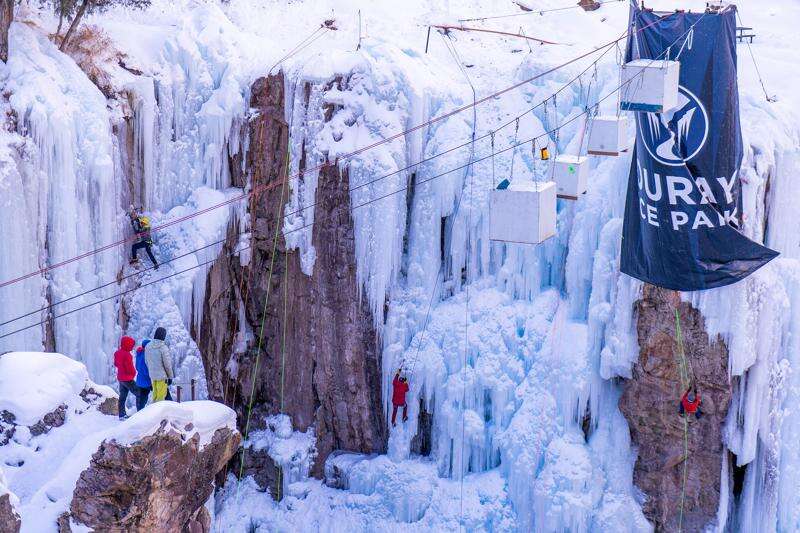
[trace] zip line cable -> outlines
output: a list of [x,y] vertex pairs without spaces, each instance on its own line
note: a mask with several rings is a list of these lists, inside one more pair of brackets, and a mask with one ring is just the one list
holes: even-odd
[[[464,464],[465,420],[466,390],[466,371],[469,346],[468,328],[469,324],[469,286],[468,282],[464,289],[466,294],[465,305],[465,319],[464,328],[465,340],[462,373],[461,433],[460,454],[460,493],[459,497],[460,507],[460,526],[464,526],[463,505],[463,496],[465,471]],[[471,204],[475,201],[472,188],[474,177],[472,163],[475,151],[474,147],[477,125],[477,107],[473,105],[472,142],[463,181],[469,177],[470,197]],[[477,98],[475,88],[456,49],[451,36],[449,44],[442,34],[443,40],[471,89],[474,102]],[[457,207],[452,216],[451,235],[457,218],[463,196],[464,188],[462,185]],[[466,232],[468,236],[471,225],[471,216],[474,205],[470,205],[467,215],[467,225]],[[465,263],[469,269],[469,246],[466,246]],[[515,134],[515,144],[518,130],[518,118],[517,120],[517,130]],[[517,150],[513,150],[512,155],[512,166],[513,164],[513,157]]]
[[[297,53],[311,44],[323,35],[330,29],[324,25],[320,25],[314,32],[301,41],[293,48],[271,66],[267,73],[269,75],[271,74],[273,69],[287,59]],[[322,33],[316,34],[322,30]]]
[[[465,22],[482,21],[514,17],[536,14],[542,15],[549,13],[570,10],[583,7],[578,4],[543,10],[539,10],[529,9],[531,10],[516,13],[492,16],[479,17],[463,19],[458,19],[459,22]],[[606,0],[597,2],[596,3],[600,5],[624,2],[628,0]]]
[[[556,127],[539,135],[515,145],[503,149],[495,152],[499,154],[520,145],[530,142],[535,142],[544,137],[550,140],[550,134],[571,123],[589,112],[611,96],[617,93],[636,79],[641,76],[643,71],[640,71],[625,82],[621,82],[616,88],[599,99],[591,106],[586,106],[582,112],[560,124]],[[411,368],[408,374],[413,376],[418,361],[423,339],[430,321],[430,314],[432,306],[439,280],[439,276],[437,276],[437,280],[431,295],[429,302],[425,320],[421,331]],[[693,31],[693,28],[704,18],[706,13],[704,13],[699,19],[692,24],[688,30],[674,40],[661,54],[650,60],[648,65],[660,60],[661,56],[669,53],[669,48]],[[651,26],[656,22],[661,20],[661,17],[652,22],[633,32],[634,34]],[[492,153],[489,157],[493,158],[495,153],[494,148],[492,148]],[[479,162],[487,158],[485,157],[474,162]],[[624,34],[631,34],[630,29]],[[546,102],[552,97],[549,97],[543,101]],[[406,365],[405,358],[402,365]],[[613,41],[612,44],[616,43],[618,41]]]
[[561,45],[572,46],[571,44],[555,42],[521,34],[522,33],[517,34],[496,30],[491,30],[487,29],[461,26],[445,25],[433,25],[432,27],[443,30],[449,34],[449,30],[455,30],[459,31],[488,33],[520,38],[530,41],[535,41],[542,45],[546,44],[549,45]]
[[[500,130],[512,124],[518,124],[519,120],[527,114],[531,113],[540,107],[545,106],[550,99],[564,91],[578,80],[593,67],[614,47],[613,43],[592,63],[577,75],[560,87],[557,91],[533,106],[502,124],[498,126],[494,130],[475,138],[475,142],[492,137]],[[5,321],[0,324],[2,326],[43,311],[49,310],[59,305],[122,281],[154,269],[154,267],[148,267],[101,285],[60,301]],[[391,172],[359,185],[349,188],[347,192],[352,192],[402,172],[409,170],[447,154],[472,144],[472,139],[466,142],[436,153],[400,169]],[[227,242],[228,237],[224,238],[161,263],[166,264],[209,247]],[[313,202],[294,211],[285,213],[285,216],[291,216],[302,212],[316,206],[319,202]],[[264,190],[255,194],[251,192],[245,194],[250,196],[251,201]],[[238,232],[235,236],[241,236],[244,232]]]
[[[471,163],[448,170],[421,181],[415,183],[415,185],[423,184],[434,180],[455,171],[463,169],[472,164],[480,162],[499,154],[545,137],[549,138],[550,134],[554,133],[556,128],[512,145],[475,160]],[[46,323],[51,319],[59,318],[87,308],[134,291],[139,288],[132,288],[107,298],[96,301],[70,311],[51,317],[47,320],[42,321],[2,335],[0,335],[0,339],[5,338],[20,332]],[[385,194],[381,196],[367,201],[351,208],[350,211],[357,209],[407,190],[407,186]],[[641,73],[635,75],[628,80],[599,99],[594,105],[598,105],[620,90],[625,86],[629,84]],[[142,286],[148,286],[154,283],[214,262],[216,258],[212,260],[204,262],[176,273],[171,274]],[[589,111],[585,109],[559,125],[558,128],[562,128],[586,114]],[[285,235],[313,226],[314,222],[302,226],[291,230],[285,233]],[[250,248],[250,245],[240,249],[240,252]],[[702,17],[692,25],[692,27],[701,21]],[[651,63],[660,59],[657,57],[651,60]],[[684,36],[682,34],[675,42]],[[418,344],[417,357],[419,352],[419,346]],[[286,180],[280,180],[281,183]],[[426,317],[426,325],[428,320]]]
[[[123,281],[141,275],[150,270],[155,270],[155,266],[150,266],[105,283],[88,290],[43,307],[12,318],[0,323],[1,327],[32,315],[52,309],[59,305],[63,304],[101,289],[114,285],[119,285]],[[228,239],[223,239],[205,245],[199,248],[195,249],[161,262],[159,266],[171,263],[183,258],[194,254],[202,250],[224,243]]]
[[[308,173],[332,166],[341,161],[346,160],[376,147],[390,142],[428,126],[448,118],[473,107],[484,103],[572,64],[620,41],[630,34],[629,29],[621,37],[605,43],[594,49],[584,53],[531,77],[481,98],[474,103],[462,106],[407,129],[343,155],[333,162],[326,162],[303,170],[291,175],[290,179],[296,178]],[[137,239],[135,235],[99,247],[95,249],[55,263],[37,270],[0,283],[0,288],[8,286],[91,256]],[[273,182],[219,203],[151,228],[151,232],[156,232],[166,228],[212,211],[221,207],[235,203],[254,194],[275,189],[281,183]],[[660,21],[661,17],[637,30],[633,33],[640,32]]]
[[[150,281],[137,287],[125,290],[108,297],[51,317],[47,319],[2,335],[0,335],[0,339],[5,338],[28,329],[45,324],[49,321],[74,313],[113,299],[176,276],[215,262],[218,257],[170,274],[156,280]],[[405,186],[352,207],[349,211],[361,208],[407,190],[409,186]],[[453,172],[467,168],[467,163],[415,183],[419,185],[433,181]],[[312,227],[316,222],[312,222],[283,233],[286,235]],[[493,153],[497,154],[502,153],[513,149],[527,142],[531,142],[532,138],[515,145],[511,145]],[[252,248],[252,244],[240,248],[230,255],[235,255]],[[491,154],[484,157],[473,160],[472,164],[488,159],[495,154]]]

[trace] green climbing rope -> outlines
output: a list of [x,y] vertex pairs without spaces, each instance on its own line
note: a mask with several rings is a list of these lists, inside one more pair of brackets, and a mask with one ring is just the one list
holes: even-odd
[[[283,318],[282,329],[281,352],[280,396],[280,413],[283,414],[284,410],[284,394],[285,372],[286,339],[288,316],[288,261],[289,251],[284,249],[284,279]],[[277,501],[281,500],[282,485],[283,481],[282,468],[278,468],[277,495]],[[289,163],[288,152],[287,154],[287,169]]]
[[[676,342],[679,358],[679,370],[681,382],[681,389],[679,393],[681,399],[684,392],[690,386],[690,369],[685,355],[680,320],[680,315],[678,309],[675,309],[676,331]],[[685,496],[688,470],[688,412],[683,415],[684,433],[684,442],[683,465],[682,485],[680,502],[679,507],[679,516],[678,533],[681,533],[684,513]]]
[[[278,238],[282,225],[284,198],[288,173],[288,162],[285,169],[285,175],[282,181],[281,190],[277,211],[277,217],[275,223],[275,230],[266,291],[259,333],[259,339],[257,347],[256,359],[251,378],[251,389],[247,412],[244,436],[245,442],[249,436],[249,428],[250,424],[256,384],[256,380],[258,372],[265,325],[267,308],[270,294],[272,276],[274,269],[275,257],[277,249]],[[240,467],[237,485],[237,500],[238,498],[239,488],[244,469],[245,449],[243,448],[241,456]],[[289,158],[289,153],[287,147],[287,161]]]

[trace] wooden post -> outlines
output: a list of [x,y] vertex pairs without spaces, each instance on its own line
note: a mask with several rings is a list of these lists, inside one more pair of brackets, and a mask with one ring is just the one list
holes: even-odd
[[193,378],[192,378],[190,383],[191,389],[191,400],[194,401],[195,401],[196,398],[195,393],[195,386],[196,380]]
[[429,53],[428,52],[429,43],[431,30],[431,26],[428,26],[426,42],[425,49],[425,54]]
[[181,397],[182,389],[181,385],[177,385],[177,402],[180,403],[181,401]]

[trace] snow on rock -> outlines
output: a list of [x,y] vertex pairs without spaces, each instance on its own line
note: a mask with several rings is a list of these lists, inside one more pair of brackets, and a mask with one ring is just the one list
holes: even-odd
[[[116,416],[116,394],[109,388],[92,382],[84,365],[59,353],[10,352],[0,355],[0,410],[2,414],[0,448],[0,460],[8,481],[0,484],[20,498],[18,508],[24,531],[39,532],[56,531],[56,519],[69,507],[78,478],[89,467],[93,455],[102,446],[115,446],[123,449],[134,448],[152,436],[167,435],[177,441],[162,449],[165,465],[180,455],[181,446],[191,442],[196,453],[203,454],[206,449],[216,447],[214,464],[225,464],[238,446],[235,413],[224,405],[208,401],[180,403],[164,402],[153,404],[120,423]],[[107,416],[100,411],[101,404],[113,403],[113,416]],[[140,487],[140,497],[151,498],[150,487]],[[210,495],[210,481],[219,469],[206,473]],[[224,445],[220,443],[220,429],[227,435]],[[83,494],[83,499],[98,495],[90,490]],[[187,462],[182,471],[192,471]],[[116,472],[124,472],[125,468],[117,467]],[[154,454],[139,454],[140,458]],[[126,495],[132,483],[129,479]],[[220,452],[220,446],[228,451]]]
[[282,481],[281,494],[286,494],[292,483],[308,480],[310,470],[316,456],[316,442],[313,427],[304,432],[293,431],[291,417],[280,414],[265,418],[266,427],[262,430],[251,431],[244,444],[244,448],[249,448],[256,452],[265,451],[282,473],[280,477]]
[[[222,404],[206,401],[181,403],[158,402],[103,435],[103,440],[91,458],[88,468],[84,468],[76,483],[73,479],[74,470],[65,464],[55,479],[75,484],[69,509],[69,517],[73,522],[94,529],[162,530],[166,531],[195,530],[197,524],[208,530],[208,519],[204,504],[213,491],[214,478],[233,456],[241,440],[236,428],[234,412]],[[80,455],[75,464],[83,464],[86,459]]]
[[341,450],[338,450],[331,453],[325,461],[325,475],[324,480],[326,485],[332,488],[345,489],[350,489],[350,473],[355,465],[362,461],[375,458],[378,454],[368,454],[354,453]]
[[[221,404],[208,401],[185,402],[180,404],[166,401],[151,405],[122,422],[91,427],[79,422],[83,433],[75,434],[76,427],[66,424],[67,435],[55,434],[53,445],[57,446],[62,457],[55,472],[51,468],[43,482],[22,504],[23,531],[52,531],[57,518],[71,507],[72,515],[84,523],[101,517],[99,524],[114,525],[105,509],[118,504],[118,498],[134,489],[137,499],[152,498],[151,486],[146,485],[136,488],[133,478],[119,481],[119,490],[109,488],[109,483],[101,483],[109,492],[97,492],[90,480],[94,463],[104,472],[124,476],[125,468],[121,465],[113,466],[108,462],[121,455],[131,458],[130,470],[142,470],[166,483],[171,476],[190,475],[206,475],[209,483],[218,470],[209,473],[201,466],[192,467],[185,454],[201,453],[207,447],[217,446],[217,432],[224,429],[226,436],[224,458],[215,457],[213,463],[223,466],[234,452],[239,438],[235,426],[235,413]],[[74,507],[90,498],[104,500],[92,511]],[[162,463],[173,467],[164,472],[155,471],[148,465],[151,457],[159,465],[158,456],[162,456]],[[141,520],[153,520],[146,506],[139,514]],[[192,485],[190,479],[177,484],[179,490],[188,490]],[[72,499],[77,484],[82,487],[79,498]],[[151,450],[138,454],[139,461],[135,450],[141,446]],[[95,457],[96,453],[109,456],[102,460]],[[163,439],[170,440],[171,444],[159,443]],[[191,452],[186,451],[184,446],[191,446]]]
[[87,404],[84,397],[91,389],[92,395],[104,398],[115,398],[116,394],[112,389],[93,383],[89,378],[86,366],[61,354],[34,352],[10,352],[0,355],[0,412],[6,412],[13,416],[13,422],[18,425],[31,426],[42,420],[44,416],[55,411],[62,406],[74,407]]

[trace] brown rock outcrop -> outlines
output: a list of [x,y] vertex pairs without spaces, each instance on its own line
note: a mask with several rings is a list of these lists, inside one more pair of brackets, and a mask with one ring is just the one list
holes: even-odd
[[7,493],[0,495],[0,533],[19,533],[21,526],[21,521],[12,504],[10,494]]
[[211,441],[201,448],[199,435],[195,434],[187,439],[186,433],[167,428],[164,421],[160,430],[130,445],[121,445],[113,441],[103,443],[92,458],[89,468],[82,472],[75,488],[70,508],[70,518],[75,522],[93,528],[97,531],[146,531],[179,532],[186,530],[203,532],[209,529],[208,515],[201,509],[213,490],[214,477],[233,456],[241,440],[239,433],[227,428],[217,429]]
[[689,417],[688,422],[688,457],[682,527],[683,531],[702,531],[716,516],[720,494],[720,476],[723,448],[721,432],[731,398],[731,387],[728,374],[728,350],[721,338],[709,339],[702,315],[688,303],[680,301],[679,293],[645,285],[642,299],[636,303],[638,340],[640,352],[630,380],[626,380],[619,406],[629,425],[632,439],[639,449],[634,471],[634,484],[648,496],[642,510],[658,531],[678,531],[684,467],[684,419],[678,415],[679,401],[682,394],[676,333],[675,308],[679,311],[685,353],[701,397],[702,418]]
[[[263,416],[282,412],[291,416],[295,429],[304,431],[313,425],[316,431],[318,454],[313,473],[320,477],[326,456],[337,448],[367,453],[385,450],[387,434],[382,412],[379,344],[368,305],[358,289],[348,173],[331,164],[319,172],[312,242],[317,254],[312,277],[303,274],[297,254],[287,250],[280,232],[274,259],[272,253],[276,225],[283,223],[278,213],[287,196],[279,185],[253,196],[250,203],[252,258],[246,267],[224,252],[209,273],[199,347],[204,359],[210,396],[235,408],[243,425],[253,383],[252,378],[256,360],[260,361],[255,379],[252,429],[263,426]],[[285,176],[289,129],[284,118],[285,101],[283,75],[258,79],[252,87],[251,106],[258,114],[250,123],[247,166],[253,189],[265,188]],[[257,339],[235,353],[240,301],[244,300],[245,319],[256,336],[263,329],[264,336],[259,355]],[[247,460],[245,474],[255,473],[259,466]],[[306,151],[299,155],[301,171],[306,166]],[[285,357],[281,357],[282,335],[286,330]],[[235,239],[230,237],[227,249],[234,247]],[[329,118],[335,110],[332,106],[325,114]],[[235,365],[228,365],[233,353]],[[337,79],[328,85],[344,83]],[[284,304],[287,318],[284,324]]]

